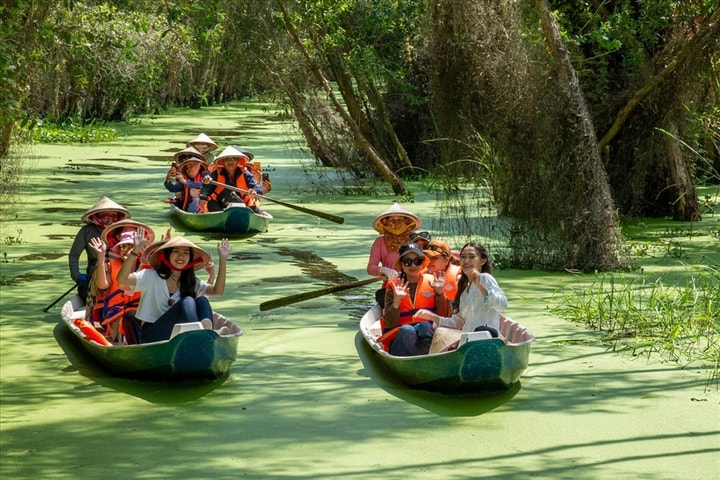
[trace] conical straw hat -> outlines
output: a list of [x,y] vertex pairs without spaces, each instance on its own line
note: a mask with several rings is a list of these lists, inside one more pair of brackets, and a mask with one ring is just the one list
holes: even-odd
[[218,145],[209,137],[206,134],[202,133],[196,137],[188,142],[187,142],[186,146],[193,146],[193,144],[201,143],[209,145],[212,147],[208,150],[211,151],[217,149]]
[[209,253],[196,245],[192,242],[184,237],[179,236],[177,237],[173,237],[155,248],[147,256],[147,264],[156,269],[160,267],[160,263],[158,256],[163,250],[170,249],[177,247],[189,247],[193,253],[193,261],[199,258],[202,260],[194,265],[193,267],[196,271],[203,268],[210,262],[211,258]]
[[124,207],[105,196],[104,196],[94,205],[87,211],[84,214],[81,219],[82,222],[90,222],[89,216],[101,212],[115,212],[122,216],[119,220],[131,218],[131,212]]
[[187,157],[200,157],[203,161],[207,162],[205,156],[195,148],[192,146],[187,146],[186,148],[177,152],[173,156],[175,161],[180,162],[184,161]]
[[[128,219],[124,219],[114,223],[104,228],[101,234],[101,238],[106,245],[111,245],[111,237],[115,235],[118,230],[123,234],[128,232],[135,233],[141,228],[144,228],[145,236],[149,244],[153,242],[155,238],[155,235],[153,231],[149,226],[137,221]],[[127,236],[111,247],[114,251],[119,245],[126,244],[133,244],[132,238],[131,236]]]
[[215,163],[221,166],[224,166],[224,159],[229,158],[237,158],[248,162],[249,159],[247,155],[243,153],[239,150],[232,146],[227,146],[215,159]]
[[421,228],[422,222],[420,218],[415,214],[409,211],[397,203],[395,203],[384,212],[378,215],[373,222],[373,228],[381,234],[385,233],[383,227],[380,221],[385,218],[398,215],[408,218],[415,222],[415,226],[410,229],[414,231]]

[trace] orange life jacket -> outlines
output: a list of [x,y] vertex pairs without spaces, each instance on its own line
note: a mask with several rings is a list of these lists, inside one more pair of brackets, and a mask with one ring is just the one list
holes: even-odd
[[[383,333],[379,340],[382,344],[385,351],[389,350],[390,345],[396,336],[400,326],[414,323],[413,316],[419,309],[426,309],[435,312],[435,293],[432,287],[433,275],[429,274],[422,274],[417,285],[414,298],[408,295],[401,299],[400,308],[400,317],[398,325],[386,332],[384,319],[380,320]],[[391,288],[399,282],[400,278],[387,282],[387,288]]]
[[122,318],[123,314],[128,311],[137,310],[141,292],[127,293],[119,287],[116,278],[117,274],[122,266],[123,260],[118,258],[111,258],[108,264],[108,271],[111,277],[111,285],[107,290],[107,294],[100,296],[96,299],[92,315],[93,322],[99,323],[107,328],[108,334],[110,329],[110,324]]
[[[240,171],[240,173],[237,178],[235,185],[227,181],[226,175],[227,171],[223,168],[217,169],[217,182],[233,186],[243,190],[250,190],[246,183],[244,175],[244,167],[237,166]],[[238,193],[244,202],[248,207],[257,206],[258,204],[257,198],[244,194]],[[217,185],[214,191],[209,196],[210,199],[217,202],[220,195],[224,189],[224,187]]]
[[87,321],[81,318],[76,318],[74,321],[75,326],[77,326],[89,341],[94,341],[102,346],[112,346],[112,343],[110,342]]
[[444,291],[445,295],[448,299],[452,301],[456,298],[458,289],[457,285],[458,277],[461,273],[461,269],[459,265],[449,264],[446,270],[445,275],[445,282]]

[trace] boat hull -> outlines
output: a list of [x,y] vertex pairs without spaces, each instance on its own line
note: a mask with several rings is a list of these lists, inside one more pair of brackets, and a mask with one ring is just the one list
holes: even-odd
[[270,215],[260,215],[256,214],[250,209],[243,204],[230,204],[225,210],[217,212],[210,212],[198,214],[186,212],[173,205],[170,206],[170,215],[186,228],[191,231],[223,233],[239,234],[248,233],[261,233],[267,231],[269,223],[272,218]]
[[380,306],[376,305],[361,318],[360,329],[366,341],[378,356],[383,365],[401,382],[411,387],[447,393],[507,389],[517,382],[528,365],[530,346],[535,337],[521,325],[506,317],[501,317],[501,333],[507,341],[494,338],[467,342],[454,351],[407,357],[392,356],[376,340],[380,333],[378,321],[382,314]]
[[79,297],[75,297],[66,303],[61,312],[61,321],[72,333],[86,351],[90,353],[107,371],[119,376],[142,379],[165,380],[212,379],[226,375],[232,363],[236,360],[239,340],[244,332],[240,327],[229,321],[225,321],[232,332],[227,335],[220,335],[213,330],[199,330],[184,332],[169,340],[144,344],[103,346],[86,338],[85,334],[74,323],[74,319],[82,315],[82,310],[78,310]]

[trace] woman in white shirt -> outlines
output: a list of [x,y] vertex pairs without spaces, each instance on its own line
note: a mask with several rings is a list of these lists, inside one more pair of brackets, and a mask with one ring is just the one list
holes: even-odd
[[183,237],[174,237],[162,243],[147,256],[149,268],[131,272],[136,258],[149,243],[140,231],[135,237],[133,248],[117,276],[118,283],[132,287],[134,291],[142,292],[135,319],[141,322],[139,343],[146,343],[169,339],[174,324],[200,321],[212,329],[212,309],[207,296],[218,296],[224,294],[227,260],[232,248],[227,239],[222,239],[218,246],[219,262],[216,281],[211,285],[195,276],[195,271],[204,268],[211,260],[210,254]]
[[499,337],[499,316],[507,307],[507,298],[492,274],[492,267],[486,248],[477,243],[471,242],[464,245],[460,252],[460,259],[461,275],[458,284],[458,294],[452,316],[448,317],[442,317],[428,310],[419,310],[413,317],[432,321],[435,328],[439,326],[453,328],[468,332],[486,330],[490,332],[493,337]]

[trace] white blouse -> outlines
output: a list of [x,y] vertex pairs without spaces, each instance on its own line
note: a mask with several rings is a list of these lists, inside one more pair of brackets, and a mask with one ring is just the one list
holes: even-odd
[[[508,302],[507,298],[494,277],[487,273],[482,273],[476,282],[471,283],[458,297],[459,305],[458,312],[451,317],[441,317],[439,324],[440,326],[458,329],[462,327],[462,331],[471,332],[480,326],[486,326],[494,328],[499,331],[499,321],[500,313],[506,309]],[[482,295],[481,291],[476,283],[478,280],[488,291],[488,295]]]

